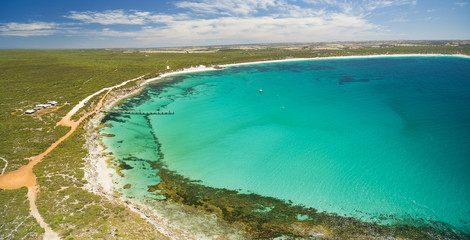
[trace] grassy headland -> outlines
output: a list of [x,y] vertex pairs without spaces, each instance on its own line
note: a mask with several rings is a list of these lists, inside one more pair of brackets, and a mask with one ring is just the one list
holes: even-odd
[[[14,170],[27,163],[29,158],[42,152],[51,144],[67,132],[68,128],[55,125],[74,105],[87,96],[105,87],[109,87],[139,76],[154,77],[167,71],[167,66],[174,70],[201,65],[214,65],[243,62],[284,59],[288,56],[299,57],[318,57],[356,55],[425,53],[460,54],[470,55],[470,42],[419,41],[421,42],[377,42],[321,44],[261,45],[223,47],[164,49],[116,50],[0,50],[0,137],[2,141],[0,148],[0,157],[7,161],[0,161],[0,170],[5,169],[5,173]],[[34,168],[40,188],[37,201],[39,211],[47,223],[63,238],[78,238],[82,239],[103,238],[162,239],[156,228],[122,205],[89,192],[85,188],[84,169],[87,150],[83,148],[85,142],[83,130],[78,130]],[[0,190],[0,201],[3,207],[0,214],[0,239],[16,238],[40,239],[44,231],[30,215],[25,188],[14,190]],[[53,112],[42,114],[25,115],[19,110],[31,109],[34,105],[47,102],[55,99],[62,107]],[[98,98],[95,96],[87,106],[89,111]],[[181,180],[178,184],[186,182]]]

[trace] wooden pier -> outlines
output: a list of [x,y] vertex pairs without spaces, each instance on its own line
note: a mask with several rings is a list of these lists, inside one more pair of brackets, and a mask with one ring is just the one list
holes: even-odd
[[108,113],[117,113],[122,114],[139,115],[173,115],[176,113],[173,111],[129,111],[111,110],[101,110],[101,112]]

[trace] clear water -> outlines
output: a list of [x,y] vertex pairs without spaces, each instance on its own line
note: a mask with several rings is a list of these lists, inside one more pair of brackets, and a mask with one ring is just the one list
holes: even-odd
[[[235,66],[222,70],[173,76],[168,83],[149,85],[141,95],[131,98],[118,108],[146,111],[171,110],[177,113],[171,116],[142,116],[118,117],[105,132],[117,135],[105,139],[105,143],[118,159],[136,157],[125,161],[134,168],[122,171],[124,178],[115,177],[118,188],[130,182],[133,187],[123,192],[132,197],[153,196],[147,192],[147,186],[160,182],[155,170],[150,168],[149,161],[156,161],[161,155],[168,168],[208,186],[241,190],[288,200],[324,211],[379,222],[378,217],[392,215],[399,219],[420,219],[445,222],[464,232],[469,232],[470,226],[470,60],[456,57],[404,57],[395,58],[331,59]],[[160,154],[154,136],[161,145]]]

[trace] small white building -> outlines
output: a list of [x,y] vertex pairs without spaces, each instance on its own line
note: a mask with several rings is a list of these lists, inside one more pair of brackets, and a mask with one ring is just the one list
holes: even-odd
[[36,112],[35,110],[27,110],[26,109],[25,114],[32,114]]
[[35,108],[47,108],[53,105],[49,104],[39,104],[35,106],[37,107]]
[[57,105],[59,103],[56,101],[50,101],[47,103],[53,106]]

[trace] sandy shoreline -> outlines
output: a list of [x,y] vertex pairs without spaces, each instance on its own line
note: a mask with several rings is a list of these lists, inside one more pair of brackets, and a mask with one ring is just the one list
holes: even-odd
[[[115,172],[114,169],[108,167],[106,162],[107,156],[103,155],[105,148],[99,143],[101,140],[99,134],[95,131],[99,128],[99,123],[104,115],[102,114],[97,114],[86,124],[86,144],[85,146],[88,150],[88,154],[85,160],[84,176],[88,183],[84,187],[91,192],[104,197],[110,201],[119,204],[123,204],[133,211],[139,214],[143,218],[156,227],[159,232],[173,239],[184,239],[169,230],[168,222],[160,216],[142,206],[134,204],[121,198],[112,181],[112,174]],[[106,107],[112,106],[114,104],[122,97],[126,97],[131,94],[120,94],[118,97],[114,96],[106,102]],[[132,94],[140,90],[140,86],[131,93]]]
[[[221,68],[237,66],[248,65],[261,64],[270,63],[293,62],[298,61],[317,60],[340,59],[349,59],[372,58],[378,58],[401,57],[455,57],[466,58],[470,59],[470,56],[459,54],[448,55],[446,54],[397,54],[393,55],[369,55],[347,56],[319,57],[309,58],[299,58],[285,59],[275,60],[259,61],[239,63],[228,64],[216,65]],[[148,79],[141,85],[143,88],[144,84],[145,84],[168,77],[174,75],[190,73],[209,71],[222,70],[215,67],[209,67],[201,65],[197,67],[186,68],[182,70],[178,70],[162,74],[157,77]],[[124,98],[129,97],[126,95],[121,97]]]
[[[137,202],[135,199],[128,199],[122,196],[119,191],[114,185],[112,176],[116,171],[108,166],[106,162],[108,156],[104,154],[106,147],[100,144],[101,138],[100,134],[96,131],[99,127],[101,120],[105,114],[95,114],[86,125],[86,144],[85,146],[88,150],[84,172],[88,183],[85,187],[91,192],[100,195],[113,202],[126,205],[131,210],[135,212],[150,223],[156,227],[159,232],[173,239],[212,239],[212,236],[208,236],[208,226],[215,231],[217,236],[232,235],[236,239],[247,239],[241,229],[237,228],[231,229],[213,215],[206,214],[200,210],[194,210],[188,207],[166,202],[156,202],[148,199]],[[117,91],[109,96],[103,105],[104,109],[109,108],[120,102],[123,98],[127,98],[140,92],[146,84],[175,74],[190,73],[202,71],[217,70],[211,67],[200,66],[159,75],[159,77],[148,79],[131,88]],[[204,222],[206,226],[193,224],[198,222]]]
[[[201,236],[192,236],[186,231],[182,231],[177,229],[164,217],[153,209],[138,203],[129,201],[122,198],[117,194],[118,191],[114,188],[111,175],[115,171],[108,167],[105,161],[107,156],[102,155],[105,149],[99,144],[100,138],[99,134],[95,131],[98,127],[100,121],[104,115],[102,114],[97,114],[87,123],[86,146],[89,153],[86,160],[85,177],[88,182],[87,188],[92,192],[103,196],[112,201],[119,202],[124,204],[154,225],[162,233],[174,239],[188,239],[201,238]],[[103,105],[104,109],[112,107],[121,100],[137,93],[146,85],[149,83],[163,79],[170,76],[189,73],[219,70],[214,67],[208,67],[201,65],[201,66],[189,68],[172,72],[166,73],[154,78],[144,80],[136,86],[126,90],[120,90],[108,99]],[[269,63],[287,62],[311,60],[340,59],[377,58],[392,57],[453,57],[470,58],[470,56],[464,55],[426,54],[401,54],[399,55],[378,55],[356,56],[325,57],[311,58],[298,58],[277,60],[248,62],[242,63],[218,65],[222,68],[245,65]],[[73,110],[78,111],[92,97],[108,89],[123,86],[129,82],[143,78],[141,77],[129,80],[113,87],[103,89],[81,101],[81,107],[76,106]]]
[[297,58],[277,60],[260,61],[241,63],[230,64],[220,65],[220,67],[227,67],[243,65],[262,64],[267,63],[290,62],[298,61],[315,60],[341,59],[350,59],[373,58],[378,58],[401,57],[451,57],[470,58],[470,56],[459,54],[448,55],[444,54],[395,54],[393,55],[369,55],[347,56],[338,56],[326,57],[304,58]]

